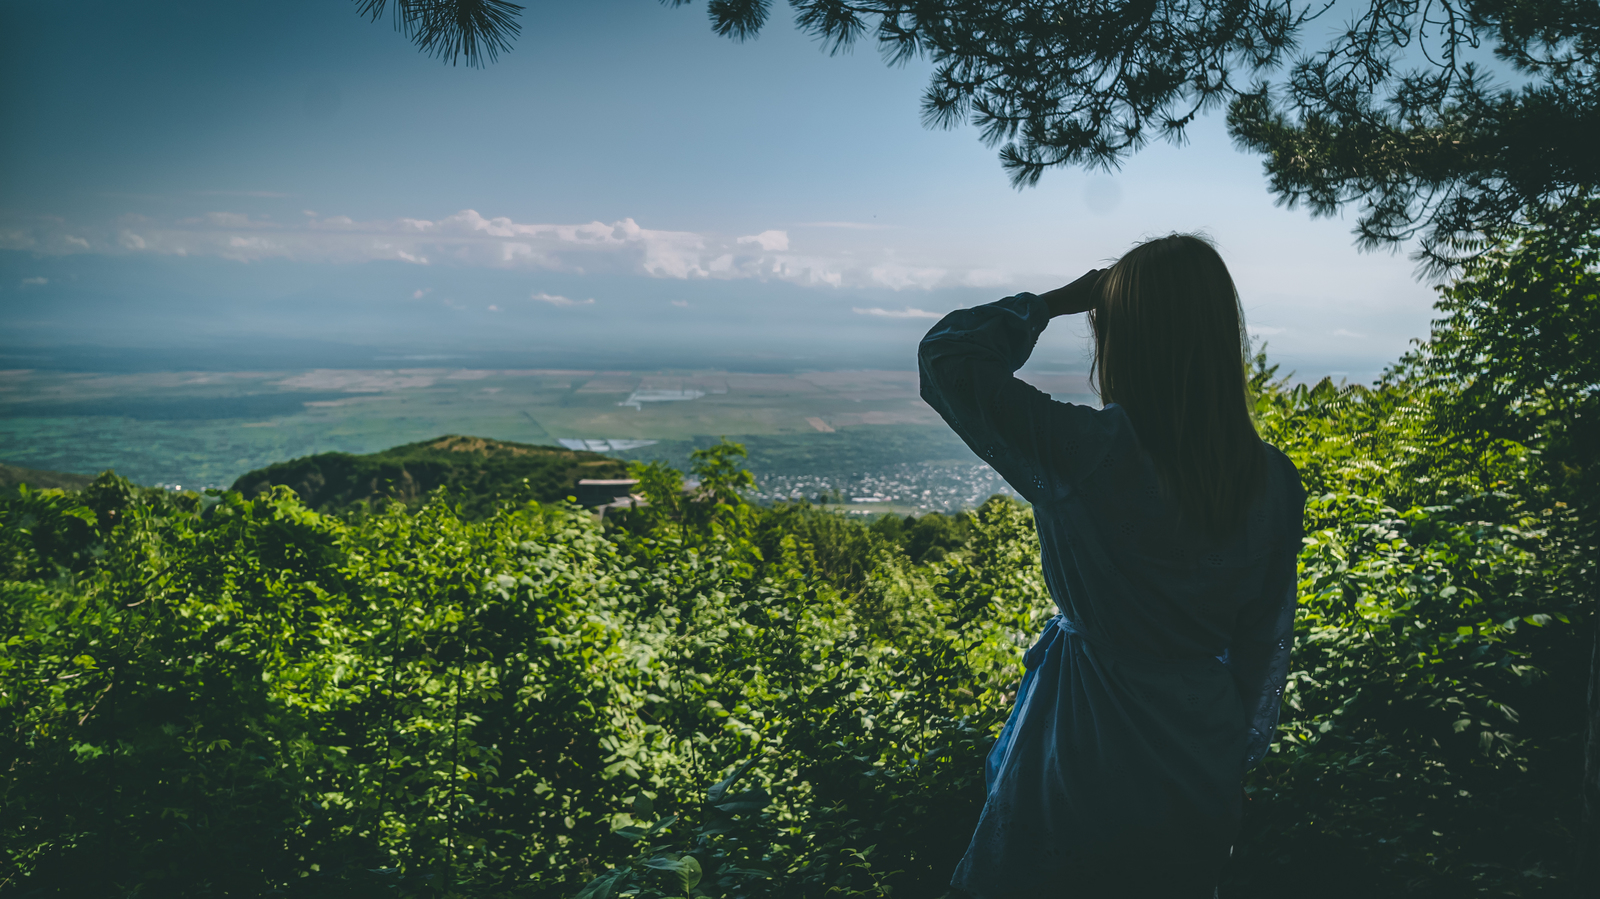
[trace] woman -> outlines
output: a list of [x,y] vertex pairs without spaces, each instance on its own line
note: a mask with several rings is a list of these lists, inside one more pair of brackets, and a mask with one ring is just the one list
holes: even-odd
[[[1291,461],[1259,439],[1251,419],[1246,377],[1247,340],[1235,288],[1224,263],[1210,244],[1191,235],[1174,235],[1140,244],[1112,266],[1040,296],[1025,293],[944,317],[919,347],[922,395],[966,442],[1033,505],[1046,580],[1060,611],[1028,653],[1015,707],[987,761],[988,800],[952,885],[982,897],[1210,897],[1239,825],[1243,773],[1264,756],[1274,732],[1291,646],[1304,494]],[[1088,312],[1094,335],[1094,371],[1104,408],[1058,403],[1015,377],[1051,317]]]

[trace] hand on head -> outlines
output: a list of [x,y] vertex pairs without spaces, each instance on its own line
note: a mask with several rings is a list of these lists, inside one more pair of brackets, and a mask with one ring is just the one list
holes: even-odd
[[1099,301],[1098,283],[1107,270],[1093,269],[1065,286],[1039,295],[1046,303],[1052,317],[1086,312],[1095,307]]

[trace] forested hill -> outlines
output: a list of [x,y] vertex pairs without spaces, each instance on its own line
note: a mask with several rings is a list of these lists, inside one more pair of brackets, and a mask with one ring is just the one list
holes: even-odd
[[438,487],[446,487],[462,501],[468,514],[486,510],[498,498],[526,498],[548,503],[569,496],[580,478],[625,478],[625,463],[596,453],[449,434],[436,439],[399,446],[373,454],[322,453],[272,465],[244,474],[231,487],[252,498],[279,484],[292,488],[304,504],[319,511],[338,511],[383,497],[411,504]]
[[54,471],[32,469],[0,463],[0,488],[15,487],[20,484],[25,484],[35,489],[55,488],[77,490],[84,488],[94,479],[90,476]]

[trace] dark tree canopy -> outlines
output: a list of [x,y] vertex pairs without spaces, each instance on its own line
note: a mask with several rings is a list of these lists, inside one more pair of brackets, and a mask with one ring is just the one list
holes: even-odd
[[[1177,142],[1201,112],[1226,106],[1230,133],[1240,146],[1263,155],[1270,188],[1282,203],[1324,216],[1355,205],[1359,243],[1368,249],[1417,239],[1417,257],[1434,267],[1449,266],[1482,251],[1491,236],[1600,185],[1600,4],[1592,0],[1356,0],[1347,6],[1316,0],[789,0],[798,26],[834,53],[870,39],[891,64],[924,57],[936,66],[922,105],[929,126],[975,125],[1019,187],[1034,184],[1046,169],[1059,166],[1113,168],[1155,137]],[[511,46],[522,7],[502,0],[394,0],[394,21],[425,53],[480,66]],[[756,37],[771,15],[771,0],[708,0],[707,9],[715,32],[739,40]],[[1486,47],[1521,84],[1499,83],[1469,59]],[[1302,46],[1310,27],[1326,28],[1339,15],[1351,16],[1323,47]],[[376,19],[390,8],[387,0],[358,0],[362,13]]]
[[468,66],[477,67],[497,60],[499,53],[510,50],[512,41],[520,34],[520,24],[515,20],[524,7],[504,0],[395,0],[391,9],[388,0],[356,0],[361,14],[377,22],[392,10],[393,24],[425,53],[454,65],[464,60]]
[[[1264,154],[1271,190],[1288,205],[1303,203],[1316,215],[1330,215],[1346,203],[1359,205],[1358,242],[1369,248],[1420,237],[1419,257],[1438,266],[1480,253],[1512,225],[1542,218],[1543,210],[1589,193],[1600,183],[1600,157],[1593,150],[1600,138],[1600,4],[1590,0],[1371,0],[1370,8],[1343,35],[1318,52],[1295,59],[1285,85],[1260,84],[1251,92],[1230,99],[1229,130],[1240,146]],[[1464,56],[1485,45],[1525,83],[1515,88],[1499,85]],[[1407,68],[1400,58],[1408,53],[1424,62]]]

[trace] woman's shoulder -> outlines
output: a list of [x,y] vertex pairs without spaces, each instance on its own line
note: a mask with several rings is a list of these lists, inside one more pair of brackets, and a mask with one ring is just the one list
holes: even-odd
[[1117,403],[1113,402],[1097,407],[1082,405],[1075,407],[1082,410],[1086,419],[1092,421],[1109,436],[1125,436],[1137,442],[1138,434],[1131,417],[1124,407]]

